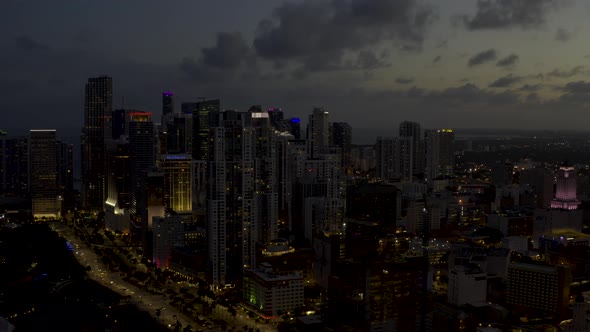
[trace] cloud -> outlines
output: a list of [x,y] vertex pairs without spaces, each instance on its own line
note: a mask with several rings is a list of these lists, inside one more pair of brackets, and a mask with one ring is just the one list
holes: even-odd
[[556,78],[570,78],[577,75],[586,73],[586,69],[587,67],[583,65],[578,65],[568,70],[556,69],[555,69],[550,72],[546,74],[546,76]]
[[391,66],[390,62],[385,61],[385,59],[388,55],[387,51],[379,57],[373,52],[369,50],[363,50],[358,53],[357,57],[356,62],[352,68],[353,69],[359,69],[368,70],[382,68]]
[[537,92],[532,92],[527,95],[525,101],[528,103],[540,103],[541,101],[541,99]]
[[49,50],[49,46],[35,40],[28,36],[23,35],[23,36],[16,37],[14,41],[17,48],[24,51],[45,51]]
[[436,45],[435,48],[446,48],[448,45],[448,40],[445,40],[441,42]]
[[511,74],[508,75],[500,78],[495,81],[489,85],[489,87],[496,88],[506,88],[511,86],[516,83],[521,81],[523,79],[522,78],[518,76],[514,76]]
[[511,54],[499,60],[496,64],[496,66],[501,67],[510,67],[514,65],[518,62],[519,58],[519,56],[515,54]]
[[407,78],[399,77],[401,78],[396,78],[396,83],[401,84],[410,84],[414,82],[414,78]]
[[[394,43],[403,49],[420,49],[428,29],[437,16],[432,8],[420,4],[415,0],[372,0],[328,1],[306,0],[300,3],[285,3],[276,8],[274,12],[275,21],[263,20],[259,23],[257,32],[253,42],[253,47],[257,55],[268,60],[292,60],[303,65],[312,71],[331,70],[335,68],[346,68],[345,63],[350,52],[355,53],[380,44],[385,41]],[[335,57],[333,61],[324,61],[327,56]]]
[[541,89],[541,85],[539,84],[532,85],[526,84],[519,88],[519,91],[528,92],[535,92],[540,90]]
[[435,57],[432,62],[434,63],[432,64],[435,64],[441,61],[442,60],[442,56],[440,55],[439,55]]
[[480,65],[497,59],[497,52],[493,49],[488,49],[490,50],[483,51],[471,57],[468,62],[468,66],[471,67],[478,65]]
[[555,35],[554,39],[557,41],[563,42],[567,42],[568,41],[574,37],[574,33],[567,30],[563,28],[558,28]]
[[559,100],[566,103],[579,105],[580,104],[586,105],[590,104],[590,82],[582,81],[576,81],[574,82],[567,82],[564,86],[560,88],[564,93]]
[[243,63],[250,54],[250,48],[240,33],[218,33],[217,38],[216,45],[209,48],[203,48],[202,51],[203,56],[202,59],[204,64],[219,68],[237,68]]
[[582,93],[586,94],[590,93],[590,82],[582,81],[578,81],[574,82],[569,82],[562,88],[565,92],[570,93]]
[[545,23],[548,15],[551,11],[560,7],[563,2],[562,0],[478,0],[475,15],[471,16],[466,15],[459,17],[466,28],[470,30],[496,29],[517,28],[522,28],[526,29],[539,27]]

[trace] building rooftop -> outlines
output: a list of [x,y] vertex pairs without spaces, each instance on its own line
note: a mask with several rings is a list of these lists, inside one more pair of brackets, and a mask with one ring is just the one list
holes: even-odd
[[511,268],[515,268],[523,270],[526,270],[534,272],[545,273],[556,273],[556,267],[552,266],[547,266],[535,264],[519,263],[511,263],[509,267],[509,269]]

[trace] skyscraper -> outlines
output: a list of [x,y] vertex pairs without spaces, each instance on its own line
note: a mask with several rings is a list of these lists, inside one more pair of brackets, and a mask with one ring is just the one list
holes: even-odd
[[342,168],[343,166],[347,172],[351,166],[352,162],[352,127],[348,123],[342,122],[333,122],[332,125],[332,142],[334,146],[341,148],[342,158]]
[[208,160],[208,156],[210,128],[210,120],[216,118],[216,114],[220,111],[220,100],[206,100],[198,103],[197,107],[197,111],[193,113],[193,134],[192,147],[193,159],[200,160]]
[[388,137],[378,137],[376,146],[377,156],[377,176],[383,180],[404,181],[412,181],[413,159],[413,142],[412,138],[408,137],[386,138]]
[[555,209],[576,210],[581,202],[577,198],[577,188],[576,173],[574,167],[570,166],[566,163],[559,168],[556,186],[555,198],[551,202],[551,208]]
[[173,98],[174,94],[171,92],[163,92],[162,95],[162,117],[161,122],[162,128],[167,129],[168,124],[171,123],[174,117],[174,103]]
[[301,139],[301,122],[300,118],[292,118],[288,120],[286,120],[290,123],[288,124],[289,130],[289,132],[293,135],[295,139]]
[[218,113],[218,117],[213,119],[211,126],[211,144],[208,151],[207,231],[209,254],[209,273],[213,284],[220,285],[238,280],[242,275],[243,269],[256,267],[255,247],[256,243],[276,236],[278,212],[278,194],[276,190],[273,140],[270,136],[268,113],[254,109],[249,112],[226,111]]
[[436,130],[427,130],[425,133],[426,174],[425,174],[427,182],[431,182],[438,177],[443,176],[449,176],[454,174],[454,131],[451,129],[438,129]]
[[268,111],[270,122],[272,126],[278,129],[281,129],[283,125],[283,118],[284,114],[281,108],[270,108]]
[[309,117],[307,133],[308,147],[308,153],[310,158],[318,158],[321,154],[325,153],[330,144],[330,132],[329,113],[323,108],[314,108],[313,113]]
[[56,130],[30,130],[30,167],[32,210],[34,217],[59,217],[61,208],[60,202],[58,199],[57,176],[57,153]]
[[130,227],[131,188],[131,177],[130,166],[132,158],[129,153],[129,144],[126,136],[121,136],[120,138],[107,141],[108,175],[108,195],[105,204],[105,225],[107,229],[124,233],[129,233]]
[[145,188],[145,180],[147,172],[152,171],[155,165],[155,153],[154,149],[155,141],[154,125],[151,118],[152,113],[136,111],[130,112],[129,133],[129,151],[131,158],[130,169],[131,167],[131,193],[132,203],[131,207],[132,213],[145,216],[147,206]]
[[29,194],[29,140],[25,137],[13,137],[0,135],[0,193],[25,197]]
[[63,196],[63,209],[72,209],[74,206],[74,168],[73,151],[75,145],[59,141],[57,143],[57,165],[58,169],[57,174],[58,195]]
[[423,152],[421,148],[422,145],[421,128],[420,124],[416,122],[404,121],[399,125],[399,137],[411,137],[412,141],[412,153],[413,155],[412,160],[413,168],[412,172],[415,174],[422,173],[424,168],[423,161],[424,157]]
[[97,211],[102,210],[107,194],[107,164],[105,139],[112,137],[112,78],[105,76],[94,78],[89,78],[85,90],[84,120],[84,124],[81,142],[82,144],[82,171],[83,193],[83,204],[85,208],[91,211]]
[[162,156],[160,163],[160,169],[164,176],[164,202],[166,207],[173,210],[178,213],[190,213],[192,210],[193,168],[191,154],[169,154]]

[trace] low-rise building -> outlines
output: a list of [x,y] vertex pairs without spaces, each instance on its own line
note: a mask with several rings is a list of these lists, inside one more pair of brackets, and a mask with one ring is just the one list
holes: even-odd
[[301,272],[296,271],[278,274],[274,272],[272,266],[267,263],[262,263],[260,269],[249,269],[244,271],[243,286],[243,294],[245,303],[263,315],[270,316],[276,316],[280,313],[295,310],[303,305],[304,295],[304,281]]

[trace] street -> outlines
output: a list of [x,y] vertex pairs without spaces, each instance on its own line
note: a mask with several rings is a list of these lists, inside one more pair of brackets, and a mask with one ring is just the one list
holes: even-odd
[[[205,324],[201,325],[196,322],[169,304],[169,298],[165,295],[154,295],[132,284],[125,282],[119,273],[114,273],[110,272],[108,267],[103,264],[102,261],[85,243],[75,236],[73,230],[69,228],[64,224],[60,222],[50,223],[52,229],[65,238],[72,245],[74,254],[78,261],[83,266],[90,266],[91,270],[87,271],[88,277],[120,294],[129,298],[129,302],[134,304],[141,310],[148,312],[154,319],[158,319],[156,312],[160,311],[159,321],[162,325],[166,325],[173,329],[175,322],[178,321],[184,326],[191,325],[194,331],[221,331],[221,327],[210,321]],[[261,324],[248,317],[242,310],[238,309],[238,314],[235,318],[227,314],[227,309],[217,306],[215,310],[220,318],[229,318],[230,323],[227,325],[239,328],[246,326],[266,332],[273,332],[277,329],[270,324]]]

